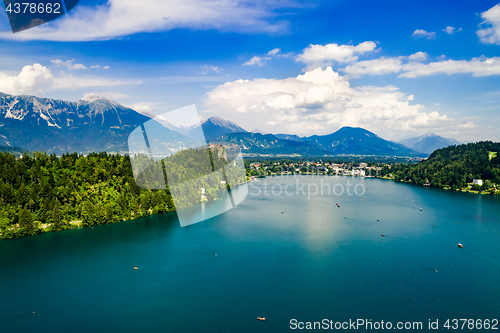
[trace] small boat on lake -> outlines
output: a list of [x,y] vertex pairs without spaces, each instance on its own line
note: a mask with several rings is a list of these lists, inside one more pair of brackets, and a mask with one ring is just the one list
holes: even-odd
[[257,320],[261,321],[265,321],[266,319],[263,317],[257,317]]
[[461,248],[463,248],[463,245],[460,243],[458,243],[458,247]]

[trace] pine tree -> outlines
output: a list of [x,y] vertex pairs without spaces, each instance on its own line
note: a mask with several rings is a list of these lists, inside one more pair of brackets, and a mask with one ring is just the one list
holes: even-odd
[[93,206],[89,201],[85,201],[83,204],[81,216],[82,218],[82,226],[85,227],[91,226],[95,224],[95,218]]
[[55,200],[54,206],[53,208],[51,217],[52,225],[52,229],[55,230],[60,230],[61,226],[62,219],[60,209],[60,205],[58,200],[56,198]]
[[115,222],[113,218],[113,211],[112,207],[110,203],[106,203],[104,206],[104,223],[110,223]]
[[0,231],[3,233],[4,230],[10,227],[10,220],[6,217],[5,217],[0,214]]
[[19,224],[24,234],[32,234],[34,230],[34,227],[31,213],[25,206],[19,213]]

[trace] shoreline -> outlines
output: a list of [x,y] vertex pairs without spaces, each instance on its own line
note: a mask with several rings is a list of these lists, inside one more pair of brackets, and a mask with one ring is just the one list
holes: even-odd
[[417,184],[409,181],[399,181],[399,182],[394,179],[394,177],[391,178],[387,177],[376,177],[380,179],[391,180],[395,181],[397,183],[402,183],[421,186],[424,187],[441,189],[443,190],[457,192],[465,193],[469,193],[483,195],[487,195],[496,196],[500,195],[500,190],[498,190],[494,193],[491,191],[482,191],[474,190],[470,188],[462,188],[454,190],[449,187],[434,186],[428,185]]
[[[301,176],[306,177],[312,176],[335,177],[345,177],[358,178],[373,179],[390,180],[396,183],[402,183],[412,185],[417,185],[424,187],[440,189],[448,191],[494,196],[500,196],[500,191],[496,191],[496,193],[472,190],[473,189],[461,189],[453,190],[449,187],[427,186],[406,181],[395,181],[394,177],[376,177],[372,176],[366,177],[342,175],[328,175],[307,173],[309,174],[277,174],[267,175],[263,178],[251,177],[244,182],[236,185],[237,187],[260,179],[264,179],[268,177],[278,177],[282,176],[293,177]],[[95,226],[82,226],[82,220],[72,220],[74,221],[64,222],[65,224],[60,230],[51,230],[52,223],[45,223],[43,224],[39,221],[34,221],[37,226],[35,230],[35,233],[27,235],[16,235],[17,230],[18,231],[22,229],[20,227],[7,229],[4,231],[11,231],[15,229],[14,236],[5,238],[1,237],[2,233],[0,231],[0,240],[10,239],[28,236],[32,236],[52,232],[86,228]],[[154,214],[152,210],[148,210],[147,214],[141,215],[139,212],[135,218],[135,212],[130,215],[134,216],[128,219],[95,225],[96,226],[117,223],[134,220],[144,217],[153,216],[163,214],[168,214],[178,212],[176,210]],[[214,200],[200,200],[200,202],[190,207],[182,209],[180,210],[191,209],[201,204],[213,202],[218,202],[218,197]]]
[[333,175],[315,174],[310,173],[306,174],[277,174],[267,175],[263,178],[271,177],[288,176],[316,176],[335,177],[333,176],[344,177],[358,178],[375,179],[390,180],[396,183],[401,183],[420,186],[422,187],[439,189],[456,192],[478,194],[483,195],[500,196],[500,190],[497,190],[496,193],[475,190],[462,188],[462,189],[453,190],[449,187],[431,186],[424,185],[411,182],[407,181],[395,181],[394,177],[390,177],[382,176],[384,177],[368,176],[362,176],[340,175]]
[[[166,214],[176,213],[177,209],[170,211],[153,214],[153,210],[149,209],[147,214],[142,215],[138,213],[139,216],[135,217],[135,212],[130,213],[133,217],[119,221],[113,221],[106,223],[102,224],[98,224],[90,226],[82,226],[82,220],[74,220],[67,222],[58,230],[53,230],[50,228],[54,225],[51,223],[41,223],[41,221],[33,221],[33,224],[36,224],[35,233],[31,234],[21,235],[16,235],[22,228],[18,226],[9,228],[4,231],[14,231],[14,235],[11,237],[1,237],[3,234],[0,230],[0,241],[4,240],[17,238],[29,236],[33,236],[52,232],[56,232],[60,231],[81,229],[91,227],[110,224],[118,223],[135,220],[144,217]],[[212,200],[202,200],[193,206],[181,209],[179,211],[190,209],[194,208],[201,204],[213,203],[217,202],[219,198]],[[250,179],[242,183],[237,184],[237,187],[248,183],[254,180]],[[218,194],[221,191],[217,191]]]

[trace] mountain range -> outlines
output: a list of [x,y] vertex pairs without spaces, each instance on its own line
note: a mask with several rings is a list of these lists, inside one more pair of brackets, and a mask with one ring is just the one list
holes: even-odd
[[315,135],[308,137],[300,137],[293,135],[280,134],[276,135],[255,133],[234,133],[226,134],[216,140],[215,143],[220,144],[224,144],[239,145],[244,153],[261,154],[283,154],[287,155],[298,154],[310,156],[335,155],[362,155],[424,157],[426,155],[413,150],[401,144],[392,142],[381,138],[375,134],[362,128],[348,127],[344,127],[333,133],[328,135]]
[[[128,152],[128,138],[131,132],[138,126],[152,119],[137,112],[105,98],[92,97],[73,102],[28,96],[14,96],[0,93],[0,145],[9,146],[17,146],[30,151],[45,151],[58,154],[69,152],[87,153],[95,151],[122,152]],[[166,136],[173,141],[187,141],[187,139],[177,132],[163,127]]]
[[[161,132],[161,140],[171,142],[171,146],[160,145],[159,148],[178,149],[192,145],[194,134],[200,132],[200,126],[204,133],[206,141],[221,144],[240,146],[243,152],[250,154],[318,156],[330,155],[368,155],[422,157],[427,156],[428,152],[403,145],[386,140],[363,128],[344,127],[331,134],[302,137],[286,134],[268,134],[248,132],[233,122],[217,117],[211,117],[203,121],[200,125],[189,127],[177,127],[152,114],[142,114],[108,99],[93,96],[76,102],[71,102],[31,96],[14,96],[0,93],[0,146],[17,146],[30,151],[45,151],[58,154],[69,152],[89,153],[95,151],[128,153],[128,137],[133,130],[146,123]],[[425,138],[411,141],[405,140],[406,144],[421,149],[422,142],[443,142],[429,135]],[[155,144],[150,137],[150,144]]]
[[431,154],[435,150],[453,145],[462,144],[458,141],[453,139],[444,138],[433,133],[429,132],[421,136],[417,137],[409,138],[399,142],[407,147],[419,152],[427,154]]
[[224,134],[212,143],[228,146],[238,146],[243,153],[265,155],[295,155],[316,156],[329,155],[329,152],[321,148],[306,142],[293,141],[280,139],[271,134],[247,133],[236,133]]

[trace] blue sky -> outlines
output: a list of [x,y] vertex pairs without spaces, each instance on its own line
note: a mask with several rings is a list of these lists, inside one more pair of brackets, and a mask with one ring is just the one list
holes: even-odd
[[491,140],[500,141],[500,8],[497,1],[421,1],[417,3],[404,1],[249,1],[217,0],[209,1],[112,0],[108,2],[83,1],[68,14],[56,21],[13,35],[4,11],[0,16],[0,91],[13,94],[30,94],[43,97],[78,100],[89,94],[104,96],[140,111],[159,114],[194,103],[203,117],[215,115],[234,121],[247,130],[259,129],[266,132],[306,135],[330,133],[343,126],[361,126],[388,139],[397,140],[430,132],[464,141]]

